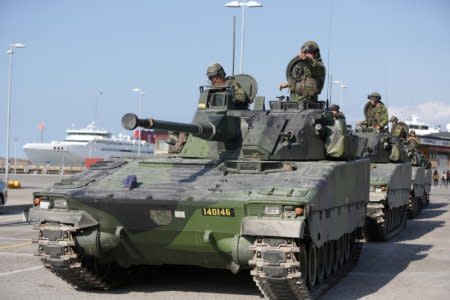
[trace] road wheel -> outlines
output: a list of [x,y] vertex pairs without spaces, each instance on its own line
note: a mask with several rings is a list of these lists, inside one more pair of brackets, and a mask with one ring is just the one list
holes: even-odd
[[317,281],[318,265],[318,251],[316,246],[312,243],[311,243],[308,248],[308,274],[307,279],[308,277],[308,283],[311,288],[314,287]]
[[318,268],[317,279],[319,283],[323,281],[325,277],[327,260],[327,256],[326,247],[324,243],[318,250]]
[[351,239],[350,234],[345,234],[343,238],[344,244],[344,255],[343,253],[344,259],[344,264],[346,264],[349,260],[351,252]]
[[335,273],[336,273],[339,268],[339,263],[340,249],[338,248],[338,244],[336,240],[332,240],[334,241],[331,241],[333,257],[332,262],[332,272]]
[[327,278],[331,277],[333,260],[333,251],[331,243],[331,241],[327,241],[323,247],[325,247],[324,251],[325,255],[325,277]]

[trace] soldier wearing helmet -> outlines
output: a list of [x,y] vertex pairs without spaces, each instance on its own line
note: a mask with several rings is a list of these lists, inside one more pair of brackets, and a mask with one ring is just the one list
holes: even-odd
[[325,67],[322,61],[318,44],[313,41],[307,41],[302,46],[298,55],[292,59],[288,65],[286,73],[287,78],[287,82],[281,83],[280,86],[280,90],[288,87],[290,91],[290,99],[294,101],[299,101],[316,102],[324,84],[325,78]]
[[418,138],[417,140],[416,134],[414,130],[411,130],[409,133],[409,135],[406,141],[408,149],[411,151],[413,151],[417,150],[419,143]]
[[360,123],[368,127],[374,128],[378,130],[385,130],[385,128],[388,123],[388,112],[385,106],[381,101],[381,96],[378,92],[374,92],[368,95],[369,100],[366,104],[364,108],[364,112],[366,120]]
[[403,122],[399,121],[397,117],[395,116],[391,116],[391,119],[390,117],[389,121],[391,124],[391,133],[393,137],[395,137],[399,138],[400,141],[406,141],[406,140],[408,136],[409,127]]
[[247,108],[249,103],[252,103],[239,83],[235,81],[233,77],[227,77],[223,67],[218,63],[214,64],[210,65],[207,69],[206,75],[210,81],[212,86],[217,87],[231,87],[233,91],[234,97],[234,101],[243,104],[240,106]]
[[329,106],[330,113],[331,112],[336,120],[339,119],[344,119],[345,121],[345,115],[341,112],[340,111],[340,106],[336,104],[333,104]]
[[325,145],[325,149],[328,156],[338,158],[344,157],[347,149],[348,149],[348,141],[346,147],[346,141],[345,136],[347,129],[346,120],[344,114],[340,112],[340,108],[338,104],[333,104],[328,107],[328,110],[332,113],[333,117],[333,122],[329,122],[326,126],[327,128],[326,132]]

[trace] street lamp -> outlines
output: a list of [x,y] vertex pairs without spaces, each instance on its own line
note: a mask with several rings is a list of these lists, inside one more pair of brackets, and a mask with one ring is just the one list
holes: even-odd
[[334,84],[338,84],[340,88],[339,101],[339,105],[342,109],[342,90],[348,88],[349,86],[345,84],[343,83],[345,82],[338,80],[333,81]]
[[[142,104],[143,102],[144,90],[140,88],[135,88],[131,91],[137,93],[138,93],[140,97],[138,115],[139,113],[139,117],[141,117]],[[141,143],[141,129],[142,128],[138,127],[138,157],[139,157],[141,153],[140,149]]]
[[7,113],[6,136],[6,144],[5,167],[5,183],[8,184],[9,162],[9,140],[10,130],[11,108],[12,83],[12,74],[13,58],[14,50],[17,48],[24,48],[25,46],[24,44],[20,43],[13,43],[7,51],[7,55],[11,56],[10,57],[9,70],[9,85],[8,89],[7,108]]
[[244,39],[245,19],[245,7],[254,8],[258,8],[263,6],[262,4],[256,1],[238,2],[240,1],[233,1],[226,3],[226,7],[234,8],[238,8],[240,7],[242,8],[241,27],[241,33],[240,54],[240,73],[244,72],[243,71],[243,59]]

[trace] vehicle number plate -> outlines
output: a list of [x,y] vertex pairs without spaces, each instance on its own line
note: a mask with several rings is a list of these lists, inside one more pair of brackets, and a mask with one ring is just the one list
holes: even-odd
[[49,209],[49,204],[51,204],[47,201],[41,201],[39,205],[41,209]]
[[209,216],[228,217],[234,217],[235,215],[234,208],[202,208],[202,215],[205,216]]

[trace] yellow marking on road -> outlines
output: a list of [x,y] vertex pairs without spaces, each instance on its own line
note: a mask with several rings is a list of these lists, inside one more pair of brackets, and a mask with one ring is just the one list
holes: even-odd
[[6,249],[17,248],[28,245],[31,245],[32,243],[31,241],[27,241],[27,242],[11,244],[7,244],[7,245],[0,246],[0,250]]

